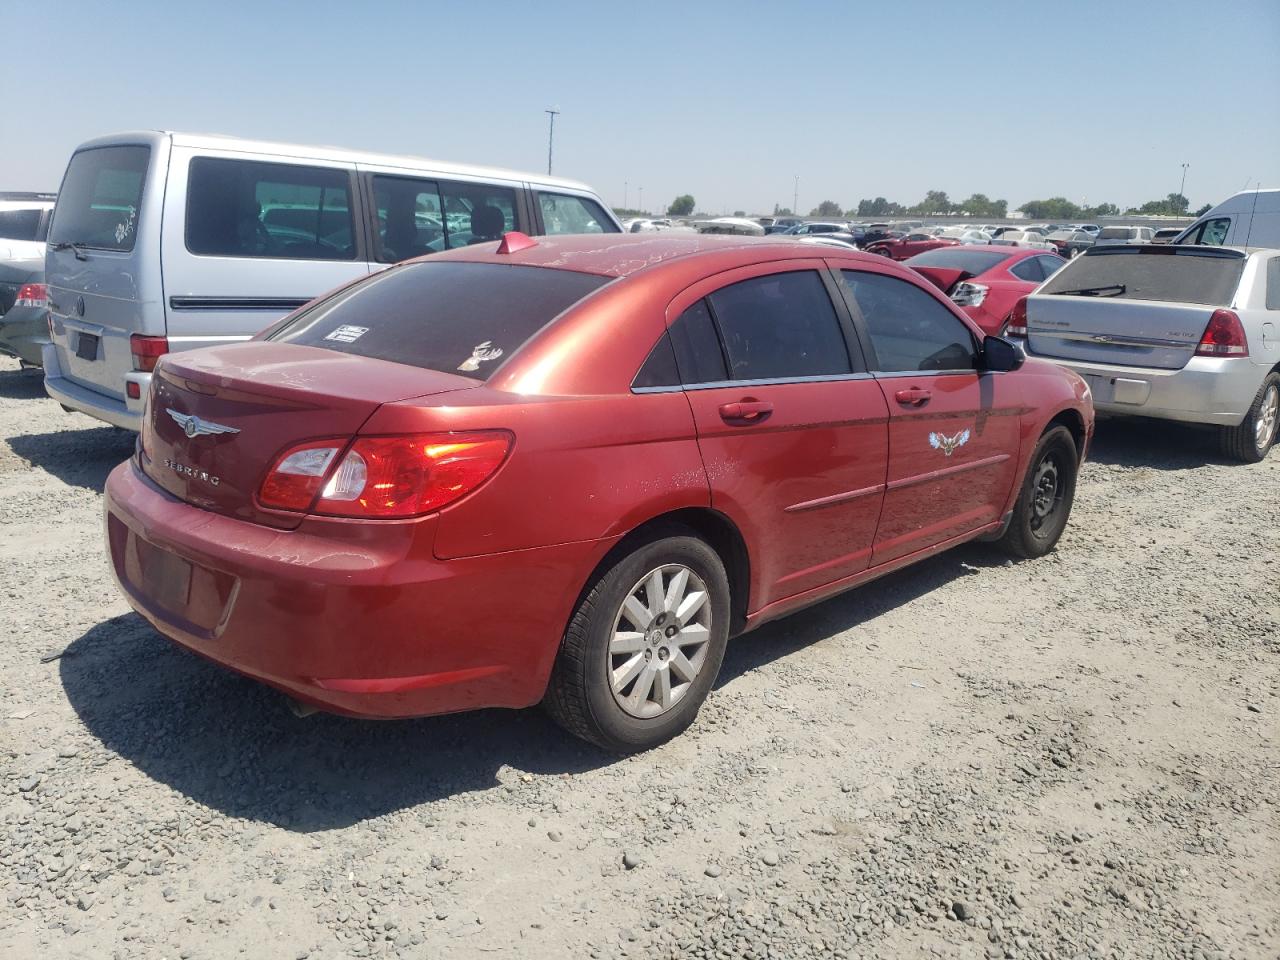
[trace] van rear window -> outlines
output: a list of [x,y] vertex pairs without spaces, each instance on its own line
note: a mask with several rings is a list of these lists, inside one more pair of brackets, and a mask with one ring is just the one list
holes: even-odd
[[1200,304],[1214,306],[1229,306],[1238,286],[1245,261],[1241,255],[1209,249],[1168,245],[1156,252],[1150,248],[1096,247],[1072,261],[1052,277],[1039,293]]
[[67,242],[100,249],[130,251],[134,246],[144,184],[149,163],[150,148],[146,146],[115,146],[85,149],[74,154],[67,169],[58,197],[48,239],[51,244]]
[[426,261],[394,267],[344,289],[310,307],[269,336],[268,340],[312,346],[485,380],[544,325],[607,282],[607,277],[559,269],[498,264]]

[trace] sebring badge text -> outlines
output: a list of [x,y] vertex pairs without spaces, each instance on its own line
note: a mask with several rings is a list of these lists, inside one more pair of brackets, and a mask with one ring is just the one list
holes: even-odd
[[166,467],[181,475],[206,482],[213,486],[219,485],[221,479],[204,471],[166,458],[162,461]]

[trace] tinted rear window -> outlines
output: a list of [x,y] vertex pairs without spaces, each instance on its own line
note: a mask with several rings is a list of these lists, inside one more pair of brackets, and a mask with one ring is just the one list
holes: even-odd
[[37,208],[29,209],[7,210],[0,211],[0,238],[24,241],[33,241],[39,239],[37,234],[41,218],[41,210]]
[[1098,235],[1098,239],[1125,240],[1131,239],[1137,235],[1136,229],[1125,227],[1108,227],[1102,229]]
[[1006,251],[970,250],[951,248],[943,248],[919,254],[905,261],[908,266],[920,266],[962,270],[976,276],[985,272],[1010,257],[1010,253]]
[[94,248],[124,251],[132,250],[136,238],[137,222],[151,148],[144,146],[121,146],[87,149],[73,155],[60,190],[48,239],[50,243],[72,242]]
[[1224,306],[1229,304],[1238,286],[1245,261],[1243,257],[1222,255],[1193,247],[1166,246],[1160,253],[1120,248],[1093,248],[1054,275],[1040,292],[1044,294],[1078,295]]
[[298,343],[485,380],[545,324],[607,282],[609,278],[564,270],[488,263],[422,262],[389,269],[315,304],[269,338],[274,341]]

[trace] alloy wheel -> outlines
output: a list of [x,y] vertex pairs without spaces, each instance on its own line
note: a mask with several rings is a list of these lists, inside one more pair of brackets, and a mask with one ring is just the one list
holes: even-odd
[[1255,421],[1254,430],[1254,440],[1257,451],[1261,453],[1266,450],[1274,437],[1280,415],[1280,389],[1273,383],[1266,390]]
[[610,686],[616,702],[628,715],[650,720],[668,712],[684,697],[705,664],[711,636],[712,608],[706,584],[693,570],[682,564],[667,564],[650,571],[631,588],[618,611],[610,641],[608,663]]

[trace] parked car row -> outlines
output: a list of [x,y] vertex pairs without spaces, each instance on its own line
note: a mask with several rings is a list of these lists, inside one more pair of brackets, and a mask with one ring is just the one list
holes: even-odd
[[47,303],[44,279],[46,239],[55,199],[54,194],[6,192],[0,194],[0,354],[18,358],[24,366],[39,366],[42,346],[48,340],[46,315]]
[[[48,393],[69,407],[140,432],[134,455],[107,479],[105,538],[114,573],[131,606],[174,641],[286,693],[299,709],[395,718],[540,703],[569,731],[615,752],[652,748],[689,726],[714,684],[728,638],[961,543],[988,538],[1019,558],[1047,554],[1063,534],[1098,409],[1217,425],[1232,457],[1260,460],[1274,444],[1280,403],[1280,251],[1223,245],[1242,213],[1201,220],[1172,244],[1097,242],[1067,261],[1049,239],[1064,226],[944,229],[829,223],[759,240],[764,225],[737,217],[697,221],[695,237],[651,219],[629,234],[585,184],[401,158],[152,132],[93,140],[73,154],[53,213],[46,259],[49,342],[42,351]],[[1248,232],[1266,236],[1264,219],[1252,214]]]

